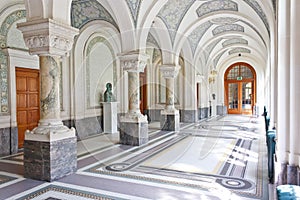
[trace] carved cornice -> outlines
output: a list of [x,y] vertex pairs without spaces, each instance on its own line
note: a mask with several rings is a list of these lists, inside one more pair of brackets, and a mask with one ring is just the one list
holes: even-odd
[[63,24],[50,19],[46,19],[42,20],[39,20],[26,22],[18,24],[17,28],[22,31],[25,43],[29,49],[30,54],[45,55],[53,55],[64,56],[69,53],[72,48],[74,40],[74,36],[78,34],[78,30],[68,25]]
[[159,67],[161,73],[163,77],[167,79],[170,78],[175,78],[178,74],[181,67],[178,65],[161,65],[160,68]]
[[149,56],[143,53],[135,52],[129,52],[131,53],[121,54],[119,56],[119,60],[120,58],[121,65],[124,71],[133,72],[143,72],[147,64],[147,60],[149,59]]

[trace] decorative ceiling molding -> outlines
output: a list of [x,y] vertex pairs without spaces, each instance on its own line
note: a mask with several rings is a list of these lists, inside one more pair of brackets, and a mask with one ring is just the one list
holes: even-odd
[[96,0],[74,0],[72,1],[71,14],[71,25],[76,28],[81,28],[86,24],[91,21],[96,20],[103,20],[108,22],[115,26],[118,30],[118,27],[116,23],[112,17],[106,9]]
[[269,34],[270,34],[270,29],[268,21],[266,15],[261,7],[257,2],[258,1],[252,0],[242,0],[245,2],[256,12],[263,22]]
[[239,19],[232,17],[223,17],[225,18],[219,17],[221,18],[215,18],[210,20],[211,22],[212,23],[218,25],[232,24],[237,22],[238,20],[239,22]]
[[231,50],[228,52],[230,56],[231,55],[237,53],[251,53],[251,50],[247,48],[239,47],[237,48],[235,48]]
[[207,62],[210,55],[213,50],[220,41],[224,39],[222,38],[220,38],[210,43],[205,50],[205,58],[206,62]]
[[138,16],[139,14],[140,8],[142,1],[143,0],[126,0],[128,6],[131,12],[131,15],[133,19],[135,27],[136,27],[137,23]]
[[196,50],[201,39],[206,32],[213,24],[209,21],[207,22],[206,22],[197,27],[188,37],[188,39],[190,43],[193,54],[194,54]]
[[229,0],[214,0],[212,1],[206,2],[200,5],[200,7],[196,10],[198,17],[201,17],[207,14],[217,11],[227,10],[230,11],[238,11],[238,4],[233,1]]
[[226,51],[225,49],[224,51],[223,51],[216,56],[213,62],[214,68],[216,68],[218,63],[220,59]]
[[147,42],[152,44],[157,47],[159,47],[159,45],[157,41],[151,33],[149,32],[147,39]]
[[153,61],[155,61],[160,58],[160,60],[162,56],[161,53],[160,49],[156,49],[156,47],[153,51],[153,58],[152,56]]
[[240,38],[233,38],[235,39],[230,39],[223,42],[222,45],[224,48],[232,45],[239,44],[248,45],[248,41],[244,39]]
[[212,31],[214,36],[218,35],[225,32],[244,32],[244,27],[238,24],[227,24],[219,26],[218,26],[214,29]]
[[162,20],[165,24],[169,32],[171,39],[171,40],[173,44],[180,24],[186,13],[194,2],[196,1],[194,0],[173,0],[167,2],[160,11],[157,16],[162,19]]

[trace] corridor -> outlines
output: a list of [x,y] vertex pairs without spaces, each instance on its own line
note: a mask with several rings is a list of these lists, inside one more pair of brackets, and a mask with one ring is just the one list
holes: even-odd
[[23,152],[14,155],[0,158],[0,199],[107,199],[160,199],[164,200],[179,199],[268,199],[267,158],[263,119],[244,115],[227,115],[206,120],[196,123],[180,123],[180,132],[164,131],[159,130],[159,123],[155,122],[149,124],[149,143],[136,147],[119,144],[119,134],[102,134],[77,142],[78,152],[77,173],[50,183],[23,178]]

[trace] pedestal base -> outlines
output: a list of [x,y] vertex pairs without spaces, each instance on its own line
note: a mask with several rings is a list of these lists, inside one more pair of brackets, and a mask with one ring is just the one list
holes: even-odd
[[25,140],[24,145],[24,177],[38,180],[47,181],[53,181],[76,172],[77,168],[77,141],[76,137],[68,138],[67,139],[57,140],[51,142],[37,141]]
[[25,133],[24,150],[24,177],[29,178],[46,181],[53,181],[76,172],[77,168],[77,140],[74,128],[68,129],[68,127],[64,126],[59,122],[56,123],[48,121],[48,124],[41,120],[39,126],[32,131],[33,132],[28,131]]
[[148,122],[120,122],[120,143],[122,144],[136,146],[142,145],[147,143],[148,141]]
[[161,113],[161,117],[160,124],[161,130],[168,131],[179,131],[180,127],[180,118],[179,111],[175,110],[177,111],[170,112],[162,111]]
[[118,132],[117,127],[117,103],[119,102],[102,102],[103,106],[103,113],[104,129],[104,133],[116,133]]

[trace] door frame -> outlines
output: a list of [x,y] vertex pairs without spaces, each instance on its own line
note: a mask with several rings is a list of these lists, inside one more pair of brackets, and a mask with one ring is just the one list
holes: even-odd
[[[254,69],[250,64],[243,62],[239,62],[231,65],[231,66],[227,68],[225,73],[224,76],[225,98],[225,105],[227,106],[228,114],[249,114],[249,115],[253,114],[253,109],[256,103],[256,73]],[[243,78],[242,80],[232,79],[228,80],[227,77],[229,73],[232,68],[236,67],[237,66],[245,66],[251,70],[253,77],[254,78]],[[251,82],[252,83],[252,87],[251,106],[251,111],[243,110],[242,107],[242,84],[247,82]],[[238,85],[238,109],[229,109],[229,94],[228,85],[231,83],[237,83]]]

